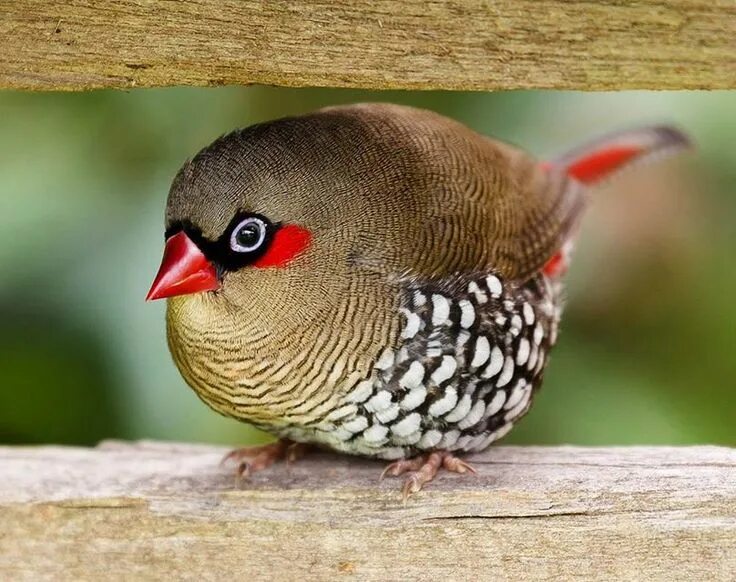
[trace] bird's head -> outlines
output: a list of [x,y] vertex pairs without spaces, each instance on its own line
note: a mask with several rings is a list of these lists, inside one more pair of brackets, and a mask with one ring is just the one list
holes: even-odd
[[381,124],[382,112],[335,108],[296,118],[283,119],[239,130],[221,137],[184,164],[173,181],[167,202],[164,258],[146,299],[175,298],[173,304],[224,305],[223,311],[244,306],[251,312],[267,309],[271,318],[277,318],[280,305],[292,315],[335,307],[340,293],[344,294],[359,263],[404,268],[406,248],[422,244],[407,231],[406,220],[400,219],[410,209],[414,190],[405,183],[411,175],[406,168],[416,167],[413,150],[399,139],[384,139],[390,128]]
[[[294,162],[287,153],[278,152],[280,160],[275,159],[274,154],[263,142],[268,139],[268,133],[251,131],[234,132],[217,140],[184,165],[174,179],[167,202],[164,256],[159,271],[147,296],[148,300],[210,292],[227,293],[238,288],[249,272],[261,269],[284,269],[299,259],[311,246],[314,228],[322,227],[315,211],[303,205],[303,196],[298,195],[310,186],[306,179],[297,185],[289,183],[289,164]],[[230,293],[230,300],[237,300],[238,293]]]

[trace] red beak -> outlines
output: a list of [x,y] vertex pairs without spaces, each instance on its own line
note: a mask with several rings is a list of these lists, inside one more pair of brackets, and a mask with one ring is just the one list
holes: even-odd
[[146,297],[147,301],[176,296],[220,289],[215,268],[186,234],[182,231],[167,239],[163,257],[159,270]]

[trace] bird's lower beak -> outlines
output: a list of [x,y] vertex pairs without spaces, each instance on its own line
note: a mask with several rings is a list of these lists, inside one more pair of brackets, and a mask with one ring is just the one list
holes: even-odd
[[167,239],[160,268],[146,297],[147,301],[176,296],[220,289],[216,270],[212,263],[207,259],[194,242],[182,231]]

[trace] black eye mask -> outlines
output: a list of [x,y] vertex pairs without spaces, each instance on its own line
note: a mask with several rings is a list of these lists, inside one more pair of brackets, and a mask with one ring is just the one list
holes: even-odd
[[[209,261],[217,267],[218,272],[235,271],[256,261],[268,251],[274,236],[281,226],[281,223],[273,223],[265,216],[254,213],[240,212],[231,221],[221,236],[216,240],[212,241],[203,236],[200,228],[187,220],[173,222],[165,231],[165,241],[182,230],[195,243]],[[236,230],[243,232],[239,243]],[[244,226],[247,231],[253,232],[256,236],[254,237],[244,232]],[[247,245],[246,238],[257,244]],[[264,232],[255,231],[262,228]]]

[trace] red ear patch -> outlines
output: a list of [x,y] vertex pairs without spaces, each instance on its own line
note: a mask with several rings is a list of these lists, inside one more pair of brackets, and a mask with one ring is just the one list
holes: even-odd
[[273,239],[267,252],[252,264],[255,267],[261,268],[270,267],[284,267],[293,259],[308,248],[311,242],[312,236],[310,231],[300,226],[291,224],[287,224],[278,229],[274,235]]
[[593,183],[604,178],[619,168],[624,164],[642,152],[642,148],[634,146],[612,146],[612,147],[594,152],[589,155],[583,157],[570,165],[567,169],[567,173],[581,182],[588,184]]

